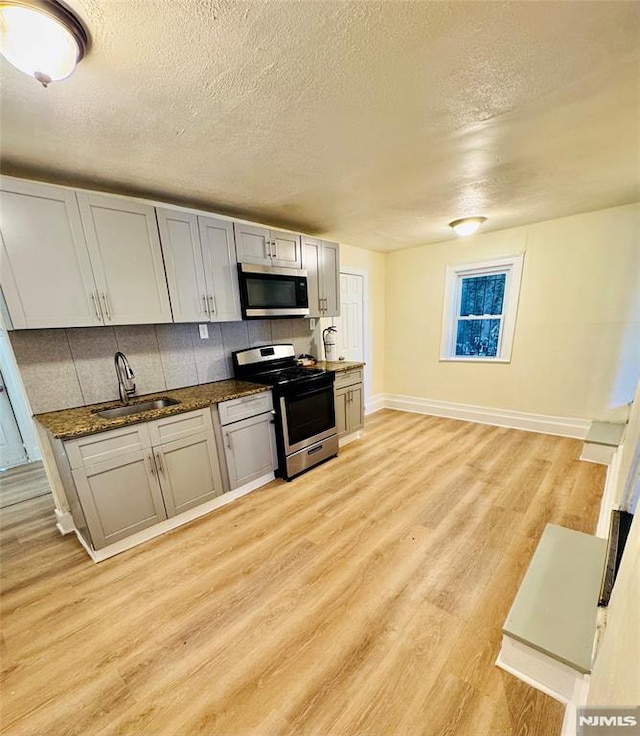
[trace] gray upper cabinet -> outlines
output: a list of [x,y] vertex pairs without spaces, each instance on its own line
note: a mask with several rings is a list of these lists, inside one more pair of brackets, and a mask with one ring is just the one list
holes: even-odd
[[237,321],[241,320],[236,253],[233,226],[231,222],[208,217],[199,216],[198,221],[204,264],[205,278],[208,288],[210,317],[212,321]]
[[174,321],[179,322],[192,322],[209,321],[209,305],[197,216],[193,214],[168,209],[156,208],[157,217]]
[[241,223],[234,224],[238,262],[258,265],[297,268],[302,268],[301,239],[299,235]]
[[303,268],[307,269],[310,317],[334,317],[340,315],[340,299],[339,248],[338,244],[309,237],[303,236],[302,245]]
[[14,328],[46,328],[101,325],[103,321],[101,310],[97,302],[98,296],[75,193],[71,190],[32,182],[3,178],[0,196],[0,282]]
[[232,222],[158,207],[156,211],[173,313],[174,322],[237,321],[241,319],[234,234]]
[[85,192],[77,192],[81,216],[99,295],[100,305],[106,324],[134,324],[171,322],[172,318],[154,207],[132,200]]

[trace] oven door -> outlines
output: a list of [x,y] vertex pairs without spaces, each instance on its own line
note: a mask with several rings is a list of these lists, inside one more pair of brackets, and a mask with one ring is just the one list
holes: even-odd
[[280,397],[280,410],[282,425],[285,455],[289,455],[336,434],[335,409],[333,385],[320,386],[289,393]]
[[244,318],[277,317],[303,317],[309,315],[307,276],[307,272],[301,269],[281,269],[243,264],[239,264],[239,281],[242,309]]

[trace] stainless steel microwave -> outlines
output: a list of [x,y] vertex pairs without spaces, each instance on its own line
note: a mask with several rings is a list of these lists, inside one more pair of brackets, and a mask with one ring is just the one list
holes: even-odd
[[240,296],[243,316],[246,319],[282,317],[303,317],[309,315],[307,276],[306,270],[244,264],[238,264]]

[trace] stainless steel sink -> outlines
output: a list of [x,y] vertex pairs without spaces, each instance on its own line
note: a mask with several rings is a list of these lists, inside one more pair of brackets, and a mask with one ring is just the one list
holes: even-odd
[[140,413],[151,410],[164,408],[168,406],[179,404],[181,402],[167,398],[161,398],[154,400],[135,403],[103,410],[99,410],[95,412],[98,416],[107,419],[113,419]]

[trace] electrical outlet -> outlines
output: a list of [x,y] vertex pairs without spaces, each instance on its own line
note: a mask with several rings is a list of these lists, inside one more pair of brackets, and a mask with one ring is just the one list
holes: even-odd
[[310,318],[309,321],[309,326],[311,331],[314,331],[316,327],[316,319],[314,318]]
[[209,336],[208,331],[208,325],[206,324],[199,324],[199,335],[201,339],[208,339]]

